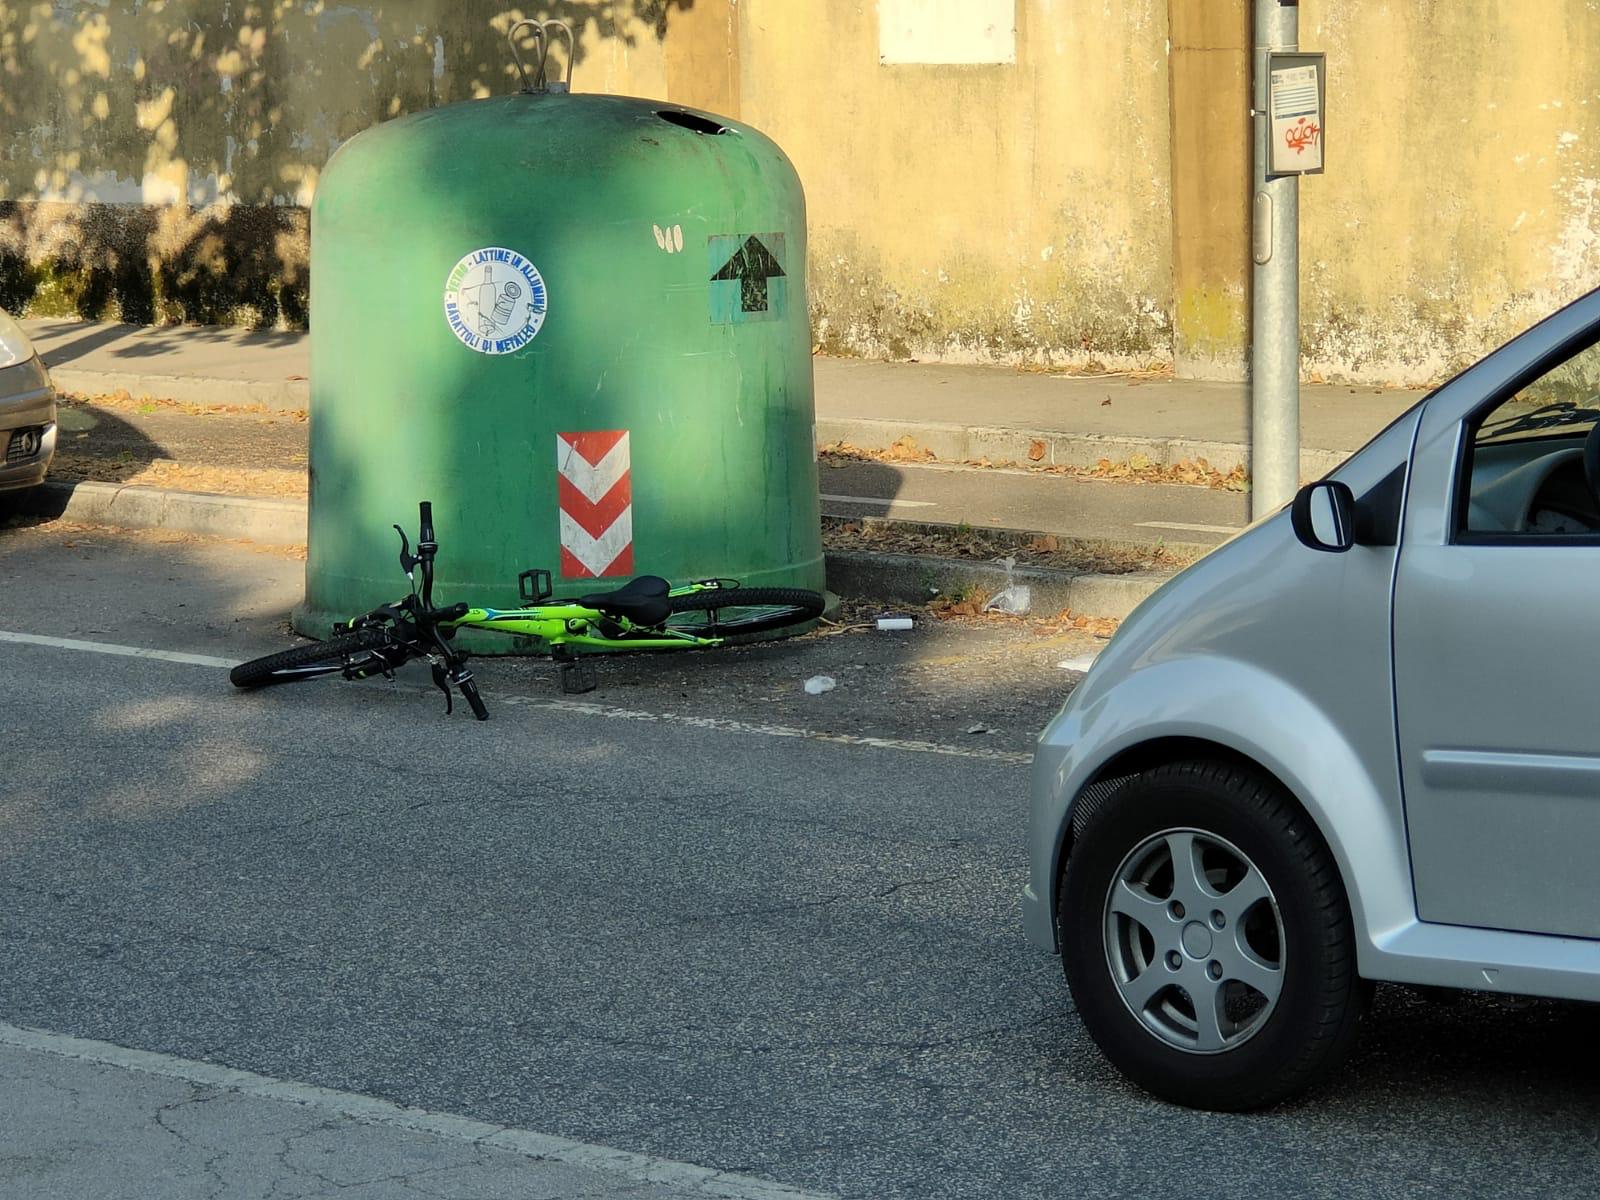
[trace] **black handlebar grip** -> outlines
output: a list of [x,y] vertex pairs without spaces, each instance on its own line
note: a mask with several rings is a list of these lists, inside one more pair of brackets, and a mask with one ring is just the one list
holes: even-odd
[[488,720],[488,712],[475,684],[472,680],[468,679],[459,683],[459,689],[469,705],[476,719],[481,721]]
[[422,501],[419,505],[420,522],[419,529],[419,541],[431,543],[436,540],[432,519],[432,506],[430,501]]

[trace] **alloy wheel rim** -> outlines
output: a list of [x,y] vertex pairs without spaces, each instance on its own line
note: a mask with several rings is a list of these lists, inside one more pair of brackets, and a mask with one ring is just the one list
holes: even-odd
[[1135,1018],[1163,1043],[1188,1053],[1215,1054],[1234,1049],[1263,1029],[1277,1007],[1284,977],[1285,943],[1280,907],[1266,879],[1248,856],[1227,840],[1194,828],[1173,828],[1147,837],[1122,860],[1109,886],[1104,913],[1104,936],[1108,968],[1119,996]]

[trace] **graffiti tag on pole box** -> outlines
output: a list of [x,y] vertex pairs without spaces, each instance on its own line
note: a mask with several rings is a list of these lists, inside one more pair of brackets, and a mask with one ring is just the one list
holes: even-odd
[[1315,148],[1321,131],[1317,124],[1302,116],[1295,124],[1284,131],[1286,146],[1297,154],[1302,154],[1309,148]]

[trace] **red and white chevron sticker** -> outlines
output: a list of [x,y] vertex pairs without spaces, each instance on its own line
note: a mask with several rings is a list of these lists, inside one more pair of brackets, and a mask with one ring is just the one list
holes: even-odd
[[633,573],[633,551],[630,448],[628,430],[557,433],[560,568],[562,577],[575,578],[629,575]]

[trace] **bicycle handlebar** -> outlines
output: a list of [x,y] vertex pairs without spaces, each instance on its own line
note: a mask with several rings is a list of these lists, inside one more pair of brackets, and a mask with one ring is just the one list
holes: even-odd
[[[432,595],[434,577],[433,564],[438,548],[432,517],[432,502],[422,500],[419,504],[419,539],[414,556],[410,551],[405,531],[398,525],[394,526],[401,539],[400,564],[409,576],[415,566],[422,569],[422,585],[419,596],[407,599],[402,605],[409,620],[414,622],[412,634],[431,642],[430,656],[436,652],[444,665],[434,664],[434,682],[445,694],[449,712],[450,686],[455,686],[466,700],[478,720],[487,720],[488,713],[469,672],[464,666],[466,655],[453,653],[447,641],[455,631],[439,627],[458,620],[468,612],[468,604],[460,603],[435,611]],[[398,611],[393,611],[394,619],[401,619]]]
[[438,549],[432,518],[432,506],[430,501],[420,501],[419,506],[419,542],[417,548],[417,558],[423,574],[422,599],[423,605],[427,610],[432,610],[433,561]]

